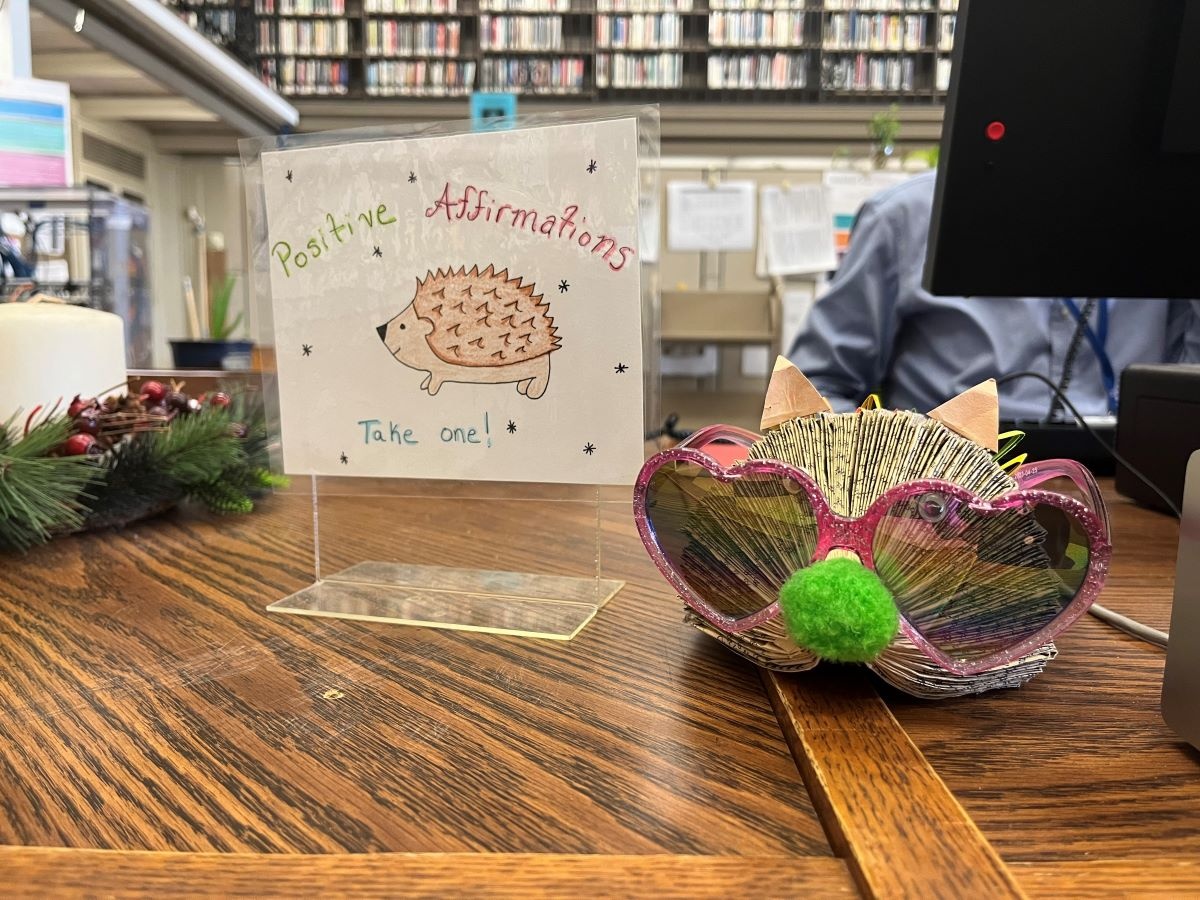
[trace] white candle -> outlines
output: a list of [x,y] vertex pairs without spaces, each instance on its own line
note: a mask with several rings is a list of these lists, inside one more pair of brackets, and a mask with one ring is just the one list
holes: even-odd
[[127,375],[123,321],[111,313],[53,303],[0,303],[0,426],[21,409],[23,418],[39,405],[49,409],[61,400],[60,412],[64,412],[74,396],[92,397],[124,392]]

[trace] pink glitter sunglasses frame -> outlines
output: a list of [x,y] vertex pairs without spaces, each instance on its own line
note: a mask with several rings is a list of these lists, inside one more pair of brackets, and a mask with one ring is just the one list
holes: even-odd
[[[669,562],[660,546],[646,507],[649,483],[660,467],[677,462],[695,463],[721,482],[732,482],[744,475],[766,474],[790,480],[802,488],[817,521],[818,539],[810,564],[825,559],[833,548],[854,551],[866,567],[874,571],[873,540],[877,525],[898,501],[934,491],[964,503],[973,511],[984,514],[1002,512],[1032,504],[1054,506],[1080,522],[1088,539],[1088,565],[1086,575],[1072,601],[1038,632],[996,652],[970,662],[952,658],[929,641],[901,612],[899,618],[901,631],[928,658],[946,670],[959,675],[974,675],[1019,659],[1051,640],[1086,612],[1101,591],[1111,558],[1107,512],[1092,474],[1074,460],[1054,460],[1024,465],[1013,474],[1019,489],[988,502],[950,482],[934,480],[915,481],[893,487],[876,499],[862,516],[848,519],[833,512],[812,477],[804,470],[776,460],[745,460],[726,468],[701,450],[715,441],[726,441],[745,448],[761,438],[735,426],[713,425],[698,431],[677,447],[652,456],[642,468],[634,489],[634,514],[639,534],[655,565],[688,606],[716,628],[728,634],[739,634],[779,615],[778,601],[739,619],[724,614],[698,595]],[[1091,507],[1063,494],[1034,489],[1037,485],[1062,476],[1070,480],[1090,501]]]

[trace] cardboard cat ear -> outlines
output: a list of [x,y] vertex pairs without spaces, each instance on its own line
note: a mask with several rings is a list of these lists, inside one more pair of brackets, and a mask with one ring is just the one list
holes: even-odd
[[937,420],[956,433],[994,452],[998,451],[999,407],[996,383],[994,379],[989,379],[960,394],[928,413],[929,417]]
[[785,357],[779,356],[776,361],[766,395],[760,426],[764,431],[777,426],[786,421],[832,411],[828,402],[802,373]]

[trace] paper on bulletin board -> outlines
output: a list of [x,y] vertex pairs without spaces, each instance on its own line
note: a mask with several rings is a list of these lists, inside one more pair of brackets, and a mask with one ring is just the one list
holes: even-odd
[[577,124],[343,144],[264,152],[261,157],[278,368],[283,460],[287,472],[328,475],[603,484],[631,484],[644,459],[641,303],[637,246],[639,221],[636,118]]
[[0,82],[0,186],[27,187],[61,187],[73,183],[72,166],[70,105],[70,88],[66,83],[34,79],[14,79]]
[[754,249],[756,232],[756,183],[748,180],[725,182],[711,185],[701,181],[672,181],[667,184],[668,207],[667,240],[668,248],[673,251],[748,251]]
[[819,184],[806,184],[789,187],[767,186],[762,188],[760,210],[761,220],[759,245],[762,249],[766,274],[782,276],[808,274],[830,271],[836,267],[832,218],[823,186]]
[[863,204],[873,196],[888,188],[907,181],[911,174],[903,172],[881,171],[864,172],[853,170],[832,170],[826,172],[823,180],[833,222],[835,246],[839,258],[847,251],[855,219]]

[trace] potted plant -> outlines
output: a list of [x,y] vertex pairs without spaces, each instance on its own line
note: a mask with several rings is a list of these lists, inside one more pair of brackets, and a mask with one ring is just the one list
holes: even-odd
[[232,338],[243,322],[244,314],[240,312],[231,319],[231,302],[237,279],[236,274],[228,274],[222,283],[213,290],[208,306],[207,339],[170,341],[175,367],[219,370],[250,369],[253,344],[250,340]]
[[883,168],[886,163],[892,156],[895,150],[895,142],[899,135],[901,128],[899,117],[899,108],[897,104],[892,104],[888,109],[877,113],[871,118],[867,129],[873,143],[872,154],[872,160],[875,168]]

